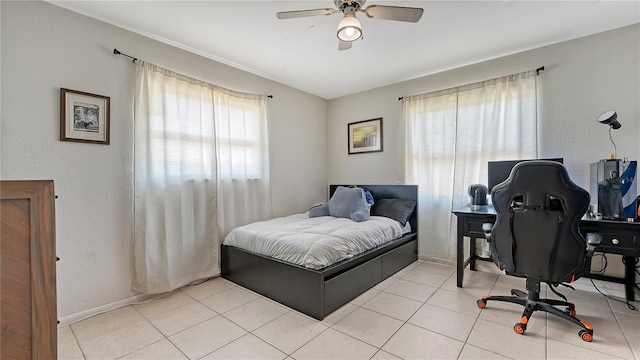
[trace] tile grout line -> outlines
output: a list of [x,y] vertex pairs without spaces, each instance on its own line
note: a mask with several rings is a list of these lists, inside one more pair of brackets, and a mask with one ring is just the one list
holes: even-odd
[[[383,348],[399,331],[402,328],[408,324],[446,337],[463,343],[462,347],[456,358],[460,358],[466,346],[474,346],[468,343],[470,337],[473,330],[478,324],[482,311],[477,314],[469,332],[463,341],[457,339],[450,336],[409,323],[412,317],[440,291],[456,293],[456,292],[442,286],[450,286],[449,281],[456,276],[455,270],[446,280],[436,287],[419,282],[406,279],[396,276],[398,273],[394,274],[385,280],[395,278],[393,282],[381,289],[371,288],[377,291],[374,295],[357,304],[350,301],[346,304],[354,305],[353,309],[331,324],[325,324],[318,320],[313,318],[314,323],[324,325],[324,329],[289,353],[282,350],[273,344],[257,335],[254,332],[271,323],[293,312],[301,315],[306,318],[307,316],[263,296],[244,288],[234,283],[228,282],[234,286],[221,292],[212,294],[203,298],[204,299],[235,288],[241,289],[256,295],[258,298],[230,309],[224,313],[219,313],[200,301],[203,300],[194,298],[185,292],[181,292],[194,301],[189,303],[196,302],[217,314],[213,317],[220,316],[235,325],[244,330],[246,333],[240,336],[208,353],[198,357],[199,358],[205,357],[235,342],[249,334],[257,338],[276,349],[288,357],[293,358],[292,354],[299,350],[331,329],[358,341],[371,346],[376,349],[372,357],[376,357],[380,352],[386,352]],[[373,345],[352,335],[343,332],[336,328],[336,325],[355,311],[360,309],[370,311],[402,322],[399,328],[394,331],[380,346]],[[262,299],[272,302],[288,310],[254,329],[250,331],[241,326],[225,316],[224,314],[229,312],[242,306],[256,301]],[[405,321],[381,312],[367,308],[364,306],[382,293],[393,295],[404,299],[422,303],[408,317]],[[429,287],[436,289],[423,301],[410,298],[387,291],[392,286],[400,280],[410,283]],[[630,336],[632,335],[625,332],[620,319],[626,313],[623,311],[616,311],[611,300],[605,296],[608,307],[612,313],[616,323],[625,338],[626,344],[632,355],[636,360],[640,360],[639,356],[631,344]],[[162,339],[146,345],[143,348],[156,344],[165,339],[181,353],[186,359],[190,358],[157,327],[133,304],[129,304],[143,319],[162,335]],[[550,326],[549,328],[550,315],[545,312],[544,353],[545,358],[549,358]],[[443,276],[440,273],[419,269],[421,263],[419,260],[414,263],[415,265],[402,274],[403,277],[416,270],[434,275]],[[68,324],[69,329],[77,347],[85,360],[86,356],[81,346],[74,329]],[[497,287],[500,278],[500,274],[494,279],[489,294]],[[189,327],[178,332],[176,334],[198,325],[212,319],[210,318],[189,326]],[[115,358],[118,359],[127,356],[142,349],[138,349]],[[479,348],[497,355],[506,356],[484,348]],[[607,356],[608,354],[599,350],[590,350]],[[473,297],[478,297],[469,293],[461,292],[461,294]],[[441,306],[430,304],[442,309],[451,310]],[[468,315],[460,310],[454,310],[461,314]],[[569,342],[558,340],[562,343],[573,345]],[[155,315],[165,313],[171,310],[166,310]],[[184,304],[176,308],[184,307],[188,304]],[[581,291],[589,291],[591,290],[578,289]]]
[[618,315],[618,312],[614,309],[613,308],[611,300],[607,297],[605,297],[606,300],[608,305],[611,310],[616,321],[623,335],[632,354],[635,358],[637,360],[639,360],[638,356],[636,353],[636,351],[632,345],[630,341],[629,335],[625,332]]
[[82,355],[83,359],[87,359],[86,358],[85,354],[75,333],[71,326],[72,325],[67,325],[73,336],[75,341],[76,345],[80,351]]
[[[149,344],[144,347],[140,349],[137,349],[133,351],[128,354],[123,355],[121,358],[128,355],[147,347],[157,343],[163,340],[166,340],[176,348],[181,354],[185,356],[185,358],[189,359],[189,357],[174,343],[169,338],[169,336],[167,336],[158,328],[141,312],[136,308],[134,307],[135,310],[153,327],[163,336],[163,339],[157,341],[151,344]],[[189,296],[189,295],[185,293],[185,295],[190,297],[191,298],[195,301],[198,301]],[[156,315],[168,312],[166,311],[163,312]],[[189,304],[185,304],[184,306],[188,305]]]

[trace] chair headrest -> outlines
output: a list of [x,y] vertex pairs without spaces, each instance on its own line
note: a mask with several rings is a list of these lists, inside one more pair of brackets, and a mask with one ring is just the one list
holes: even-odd
[[514,166],[507,180],[497,185],[492,192],[492,201],[497,211],[508,206],[515,196],[521,197],[524,206],[547,206],[551,198],[559,200],[565,209],[571,207],[584,214],[588,206],[589,200],[589,193],[572,182],[564,165],[554,161],[538,160],[520,162]]

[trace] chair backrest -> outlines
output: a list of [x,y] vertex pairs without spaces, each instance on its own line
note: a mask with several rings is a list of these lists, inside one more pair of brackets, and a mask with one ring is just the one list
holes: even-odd
[[564,166],[556,161],[523,161],[514,166],[508,179],[494,187],[492,191],[492,201],[497,213],[496,221],[492,229],[491,241],[490,245],[494,262],[508,274],[521,277],[536,277],[545,282],[555,283],[570,282],[579,277],[584,273],[588,264],[586,257],[586,240],[579,230],[580,220],[587,210],[590,198],[588,192],[572,182]]

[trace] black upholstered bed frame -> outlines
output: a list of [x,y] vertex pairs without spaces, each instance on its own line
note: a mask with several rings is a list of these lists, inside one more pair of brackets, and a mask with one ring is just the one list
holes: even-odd
[[[318,270],[311,269],[250,252],[230,246],[221,245],[221,271],[224,278],[319,320],[403,268],[417,259],[417,206],[410,220],[412,233],[365,252],[356,256]],[[372,191],[374,199],[393,198],[417,200],[417,185],[360,185]],[[331,185],[329,189],[331,196],[338,185]]]

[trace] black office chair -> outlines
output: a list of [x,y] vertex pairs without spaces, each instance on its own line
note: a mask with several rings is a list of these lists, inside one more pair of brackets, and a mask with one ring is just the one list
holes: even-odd
[[[562,164],[551,161],[525,161],[514,166],[508,179],[492,188],[492,201],[497,213],[495,225],[484,224],[483,228],[490,243],[491,254],[496,265],[508,275],[525,278],[528,293],[515,289],[511,290],[511,296],[485,296],[476,302],[482,310],[486,307],[488,301],[502,301],[523,305],[525,308],[520,321],[513,326],[516,333],[523,334],[534,311],[545,311],[570,321],[582,327],[578,334],[583,340],[589,342],[593,339],[593,327],[587,323],[576,318],[575,305],[554,289],[558,285],[572,282],[589,271],[591,254],[599,239],[598,234],[588,234],[589,243],[579,230],[580,219],[586,212],[590,201],[589,193],[572,182]],[[541,282],[547,283],[552,291],[565,300],[539,298]]]

